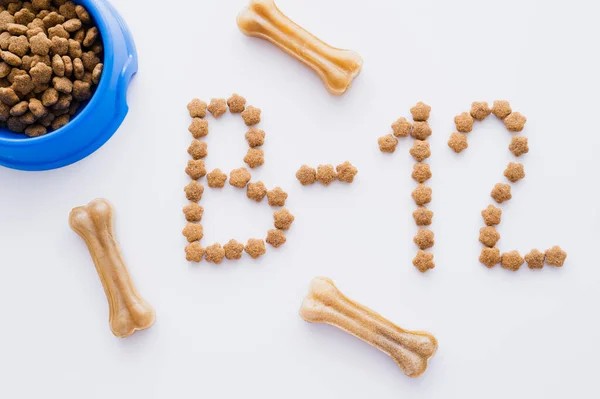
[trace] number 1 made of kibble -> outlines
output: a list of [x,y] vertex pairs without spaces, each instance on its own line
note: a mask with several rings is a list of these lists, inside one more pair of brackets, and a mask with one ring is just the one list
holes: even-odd
[[412,178],[417,182],[417,186],[412,193],[412,197],[418,208],[413,212],[413,217],[418,228],[418,232],[413,240],[419,249],[413,260],[413,264],[420,272],[424,273],[435,268],[434,257],[433,253],[428,252],[435,244],[433,231],[429,227],[431,226],[434,213],[426,206],[432,201],[432,188],[425,183],[432,177],[430,165],[425,162],[431,155],[431,148],[427,139],[431,136],[432,130],[428,122],[431,110],[429,105],[420,102],[410,109],[413,121],[412,123],[402,116],[391,125],[393,133],[378,138],[379,149],[384,153],[394,153],[398,143],[398,138],[405,138],[410,136],[415,139],[410,153],[416,162],[413,169]]
[[266,133],[255,126],[261,122],[261,110],[250,105],[246,107],[246,99],[234,93],[229,99],[212,99],[209,105],[198,99],[193,99],[187,106],[192,122],[188,129],[194,139],[187,150],[192,159],[188,161],[186,172],[192,181],[184,188],[186,197],[189,202],[183,209],[187,224],[182,232],[189,243],[185,249],[186,259],[191,262],[199,263],[203,259],[210,263],[219,264],[226,258],[230,260],[240,260],[244,251],[255,260],[266,253],[265,241],[273,247],[278,248],[286,242],[285,231],[290,228],[295,218],[284,206],[289,195],[278,186],[269,191],[262,181],[251,182],[251,173],[244,167],[232,170],[229,175],[229,184],[234,187],[246,190],[246,196],[251,200],[260,202],[267,196],[269,206],[283,208],[274,213],[274,229],[268,231],[266,239],[249,239],[245,245],[233,239],[223,246],[218,242],[203,248],[200,242],[204,236],[203,226],[200,224],[205,210],[199,204],[204,192],[204,186],[199,181],[206,176],[208,187],[214,189],[223,188],[228,179],[228,175],[217,168],[207,174],[204,159],[208,154],[207,144],[200,140],[208,135],[207,110],[216,120],[224,115],[228,109],[233,114],[240,114],[245,124],[249,129],[245,135],[249,148],[244,160],[249,168],[254,169],[264,165],[264,152],[260,147],[264,144]]
[[[541,269],[545,264],[560,267],[564,265],[567,255],[559,246],[555,246],[543,252],[533,249],[523,258],[517,250],[503,253],[495,246],[501,238],[495,227],[501,223],[502,210],[491,203],[487,208],[481,212],[485,225],[480,231],[479,240],[484,246],[478,260],[490,269],[499,263],[506,270],[517,271],[526,261],[530,269]],[[475,121],[482,121],[493,113],[499,119],[503,121],[508,131],[517,135],[513,136],[509,148],[510,152],[518,158],[529,152],[528,138],[518,134],[522,132],[528,119],[518,112],[513,111],[508,101],[500,100],[494,102],[491,109],[487,102],[473,102],[470,112],[463,112],[455,117],[456,132],[452,133],[447,145],[458,154],[468,148],[467,133],[471,133]],[[512,199],[511,185],[506,183],[497,183],[490,194],[498,205]],[[514,184],[525,177],[524,165],[516,162],[510,162],[503,174],[510,183]]]

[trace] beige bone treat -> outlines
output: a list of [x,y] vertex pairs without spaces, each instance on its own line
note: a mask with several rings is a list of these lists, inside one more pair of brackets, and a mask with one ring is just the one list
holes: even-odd
[[390,356],[408,377],[418,377],[426,371],[429,359],[437,352],[437,340],[430,333],[408,331],[399,327],[375,312],[351,300],[342,294],[328,278],[319,277],[312,280],[307,297],[303,301],[300,311],[300,315],[305,321],[313,323],[324,323],[335,326],[364,341]]
[[134,286],[113,232],[113,209],[109,202],[103,199],[97,199],[84,206],[74,208],[69,215],[69,223],[71,228],[82,237],[88,248],[105,291],[109,305],[109,323],[111,330],[115,336],[122,338],[128,337],[137,331],[151,327],[155,321],[155,312],[151,305],[140,296]]
[[292,21],[279,10],[273,0],[251,0],[248,6],[237,16],[237,23],[240,30],[247,35],[261,38],[267,40],[312,69],[320,76],[329,92],[334,95],[341,95],[347,90],[356,76],[360,73],[363,61],[360,55],[354,51],[344,50],[332,47],[322,41]]

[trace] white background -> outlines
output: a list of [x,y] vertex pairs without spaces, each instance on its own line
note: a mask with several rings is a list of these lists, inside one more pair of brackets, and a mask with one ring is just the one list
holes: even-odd
[[[5,398],[416,398],[598,397],[598,305],[600,298],[598,173],[600,136],[597,125],[599,78],[597,4],[592,1],[433,1],[279,0],[279,7],[291,18],[332,45],[357,51],[365,58],[364,70],[344,97],[329,96],[317,75],[270,44],[241,34],[234,20],[246,1],[208,1],[148,2],[113,0],[135,35],[141,67],[129,90],[130,113],[118,133],[98,152],[74,165],[55,171],[29,174],[0,168],[0,397]],[[186,152],[190,140],[186,103],[192,98],[227,97],[235,91],[263,110],[266,164],[252,174],[270,187],[279,185],[291,194],[287,206],[297,216],[285,246],[268,252],[261,260],[192,265],[184,260],[183,216]],[[490,203],[489,193],[512,157],[507,148],[511,135],[493,115],[469,134],[470,149],[457,156],[446,145],[456,114],[469,110],[472,101],[506,99],[529,119],[524,132],[530,140],[531,152],[522,159],[528,177],[513,187],[513,200],[503,206],[500,249],[526,251],[560,245],[569,253],[565,267],[513,273],[499,268],[489,270],[478,263],[480,211]],[[331,326],[306,324],[297,313],[311,278],[320,275],[331,277],[346,295],[376,310],[404,328],[431,331],[441,346],[421,379],[408,379],[386,355]],[[116,233],[138,290],[156,308],[157,322],[152,328],[121,341],[110,333],[105,295],[83,241],[67,225],[69,209],[103,196],[116,206]],[[390,131],[390,124],[420,99],[431,104],[434,231],[436,269],[422,276],[412,265],[414,233],[410,141],[403,140],[394,155],[380,154],[376,139]],[[264,236],[273,223],[269,206],[251,203],[240,190],[229,187],[205,192],[205,245]],[[218,121],[210,120],[208,168],[240,168],[246,148],[242,118],[228,114]],[[348,159],[360,169],[355,184],[301,187],[293,175],[302,164],[339,163]]]

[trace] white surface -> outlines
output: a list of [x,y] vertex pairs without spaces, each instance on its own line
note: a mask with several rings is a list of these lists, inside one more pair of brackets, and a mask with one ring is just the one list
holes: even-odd
[[[597,251],[600,229],[598,177],[600,137],[595,116],[599,108],[598,5],[591,1],[419,1],[279,0],[280,8],[304,27],[335,46],[357,50],[365,59],[364,71],[344,97],[331,97],[313,73],[268,43],[241,35],[234,21],[246,0],[222,1],[137,2],[113,0],[135,35],[141,67],[129,90],[130,113],[119,132],[97,153],[76,165],[46,173],[26,173],[0,169],[0,311],[0,398],[399,398],[598,397],[598,311],[600,280]],[[266,164],[252,175],[272,187],[278,184],[290,193],[289,209],[297,216],[286,245],[255,262],[247,258],[235,263],[190,265],[184,260],[183,215],[188,118],[185,107],[190,98],[226,97],[237,91],[263,110]],[[469,134],[469,150],[457,157],[446,145],[456,114],[469,109],[471,101],[506,99],[529,119],[524,133],[530,138],[531,152],[523,158],[528,178],[514,186],[514,199],[504,207],[501,249],[527,251],[559,244],[570,254],[565,268],[513,273],[497,268],[489,271],[478,263],[480,211],[490,203],[489,192],[512,157],[507,148],[511,136],[493,116]],[[307,324],[296,314],[312,277],[330,276],[344,293],[406,328],[431,331],[441,344],[424,377],[411,381],[385,355],[332,327]],[[116,232],[137,288],[156,308],[157,325],[126,340],[115,339],[109,331],[105,296],[84,243],[66,224],[70,208],[104,196],[116,206]],[[432,170],[436,270],[421,276],[410,263],[415,253],[411,172],[410,141],[404,139],[393,157],[379,153],[376,140],[419,99],[432,104]],[[230,188],[205,191],[205,243],[264,236],[272,223],[270,207],[249,202],[243,192]],[[228,114],[219,122],[210,119],[208,167],[229,170],[241,166],[246,147],[242,120]],[[348,159],[361,170],[355,184],[302,188],[293,176],[301,164],[338,163]]]

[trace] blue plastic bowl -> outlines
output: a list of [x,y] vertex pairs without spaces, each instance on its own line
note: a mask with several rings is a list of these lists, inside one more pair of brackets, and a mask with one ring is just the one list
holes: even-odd
[[137,54],[132,36],[123,19],[106,0],[76,0],[73,2],[85,6],[94,19],[100,31],[104,47],[104,67],[101,79],[92,98],[68,124],[57,130],[40,137],[32,138],[0,128],[0,165],[15,169],[33,171],[56,169],[76,162],[93,153],[111,138],[123,121],[128,111],[126,94],[131,78],[138,70]]

